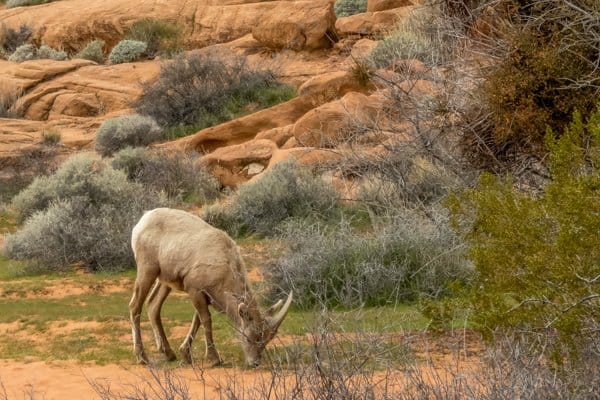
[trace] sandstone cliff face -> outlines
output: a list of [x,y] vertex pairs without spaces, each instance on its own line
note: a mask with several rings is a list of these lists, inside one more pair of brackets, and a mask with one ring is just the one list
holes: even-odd
[[[201,161],[226,185],[236,185],[258,176],[277,162],[293,156],[305,164],[334,163],[345,152],[344,143],[353,139],[353,125],[383,124],[380,116],[388,98],[377,91],[381,80],[375,79],[363,87],[352,73],[355,63],[366,58],[383,33],[391,29],[412,10],[411,2],[404,0],[374,0],[369,2],[369,12],[335,20],[331,0],[286,0],[256,2],[249,0],[143,0],[121,1],[62,0],[43,5],[0,10],[0,22],[15,29],[24,23],[32,27],[35,41],[74,52],[93,39],[103,39],[109,47],[118,42],[127,28],[135,21],[147,17],[178,22],[184,29],[184,45],[189,50],[214,54],[220,57],[244,56],[252,66],[272,69],[281,81],[297,86],[298,97],[285,103],[204,130],[161,146],[197,150],[202,156]],[[42,132],[60,131],[62,144],[73,151],[92,148],[96,129],[105,119],[132,112],[131,105],[142,93],[141,83],[155,79],[160,70],[161,60],[101,66],[86,60],[53,61],[37,60],[18,64],[0,60],[0,86],[22,94],[15,105],[23,118],[0,120],[0,158],[41,142]],[[382,138],[368,133],[362,138],[363,145],[376,147]],[[426,92],[432,90],[426,80],[415,85]],[[382,77],[394,72],[381,71]]]
[[[286,1],[273,1],[257,2],[249,0],[137,0],[133,1],[111,0],[96,1],[84,0],[63,0],[32,7],[22,7],[0,10],[0,20],[9,27],[15,28],[25,23],[33,28],[35,40],[57,48],[62,48],[70,52],[79,50],[88,42],[95,39],[102,39],[111,47],[121,39],[125,30],[136,21],[143,18],[154,18],[176,22],[184,28],[185,46],[189,49],[232,41],[252,32],[267,15],[272,27],[277,25],[275,16],[293,16],[306,38],[307,48],[314,48],[321,40],[318,32],[322,35],[329,29],[333,29],[334,18],[330,3],[326,0]],[[298,14],[290,14],[290,9]],[[305,20],[310,22],[298,22]]]

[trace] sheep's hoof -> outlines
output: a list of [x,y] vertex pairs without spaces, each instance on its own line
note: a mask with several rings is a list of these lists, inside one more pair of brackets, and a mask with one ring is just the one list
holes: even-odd
[[182,352],[183,361],[188,364],[192,364],[191,349],[189,348],[180,348],[181,354]]
[[143,352],[139,354],[138,353],[137,358],[138,364],[143,365],[147,365],[149,364],[149,360],[145,353]]
[[218,367],[223,365],[223,360],[219,358],[218,360],[212,360],[211,367]]
[[173,350],[169,349],[165,351],[164,350],[164,354],[167,361],[173,361],[177,359],[177,357]]

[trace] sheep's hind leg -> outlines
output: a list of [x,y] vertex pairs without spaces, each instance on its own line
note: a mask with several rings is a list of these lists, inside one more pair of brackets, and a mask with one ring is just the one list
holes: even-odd
[[139,274],[135,282],[133,295],[129,304],[130,318],[132,325],[132,330],[134,353],[136,355],[138,363],[143,364],[148,364],[148,359],[144,351],[142,342],[140,325],[141,311],[145,300],[156,278],[156,275],[148,275],[140,277]]
[[165,300],[171,291],[171,288],[167,285],[163,284],[159,281],[157,281],[148,298],[148,314],[153,330],[157,347],[159,352],[163,353],[168,361],[172,361],[176,359],[176,355],[171,348],[165,333],[160,316],[162,306]]

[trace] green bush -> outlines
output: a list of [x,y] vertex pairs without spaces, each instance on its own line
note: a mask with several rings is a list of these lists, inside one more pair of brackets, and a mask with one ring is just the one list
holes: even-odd
[[113,168],[124,171],[130,180],[141,183],[146,187],[165,194],[172,199],[198,203],[203,203],[216,199],[220,193],[220,183],[204,168],[198,162],[198,153],[189,153],[178,151],[165,151],[140,148],[125,148],[114,155],[111,164]]
[[104,61],[104,57],[103,48],[106,43],[102,40],[95,40],[90,42],[78,53],[73,57],[79,59],[85,59],[93,61],[101,65]]
[[367,11],[367,0],[337,0],[334,4],[334,11],[337,18],[345,17],[360,13],[363,13]]
[[51,59],[61,61],[68,59],[67,54],[63,51],[55,50],[48,46],[43,45],[38,48],[32,44],[25,44],[18,47],[13,54],[9,57],[9,61],[18,62],[22,62],[30,60],[43,59]]
[[599,287],[600,280],[598,234],[600,230],[600,172],[600,112],[596,112],[585,125],[577,113],[574,120],[559,139],[548,133],[547,140],[550,150],[549,162],[552,179],[541,195],[535,196],[513,190],[510,179],[503,180],[486,174],[482,177],[478,188],[466,192],[452,201],[451,206],[456,223],[465,234],[471,248],[470,256],[478,273],[476,281],[466,295],[473,312],[473,320],[485,332],[491,332],[497,328],[509,328],[550,337],[559,332],[562,343],[573,344],[586,338],[586,333],[600,328]]
[[145,53],[149,58],[154,58],[157,54],[171,56],[180,51],[181,51],[181,41],[182,29],[177,25],[169,22],[147,18],[137,21],[129,28],[124,38],[127,39],[146,43],[147,47]]
[[263,108],[288,99],[295,95],[295,91],[277,82],[270,71],[262,70],[250,70],[243,58],[227,63],[213,55],[190,53],[166,62],[162,64],[160,74],[157,81],[144,85],[142,97],[134,104],[138,114],[151,116],[163,127],[195,126],[184,131],[189,132],[227,120],[245,106],[251,103]]
[[[263,235],[273,234],[278,226],[284,221],[291,218],[316,218],[329,216],[337,210],[339,196],[335,190],[309,171],[293,161],[286,161],[278,164],[256,181],[242,185],[233,199],[232,203],[222,209],[218,207],[205,210],[204,217],[207,221],[235,235],[244,232],[253,232]],[[220,224],[224,222],[229,224],[225,226]]]
[[115,152],[126,147],[132,147],[145,146],[162,138],[162,132],[156,123],[152,118],[133,114],[115,118],[104,121],[98,129],[96,135],[96,150],[103,156],[110,156]]
[[108,57],[110,63],[115,64],[131,62],[141,59],[145,53],[147,49],[147,44],[143,42],[139,41],[131,40],[123,40],[116,44],[112,49]]
[[451,230],[446,218],[436,214],[433,220],[413,211],[404,211],[381,221],[371,233],[358,231],[343,223],[334,229],[317,224],[304,222],[289,224],[281,237],[290,248],[268,268],[268,280],[273,289],[273,298],[293,290],[295,302],[303,307],[317,306],[373,306],[417,300],[422,297],[437,298],[446,294],[451,283],[469,279],[473,271],[465,261],[460,240]]
[[13,199],[13,204],[25,221],[23,227],[16,233],[7,237],[5,244],[5,254],[12,258],[33,260],[50,269],[63,269],[73,263],[82,262],[88,270],[119,269],[135,265],[129,242],[132,227],[146,210],[158,205],[158,199],[148,192],[139,184],[128,181],[124,173],[113,169],[99,160],[81,154],[68,160],[52,175],[35,179],[32,184]]

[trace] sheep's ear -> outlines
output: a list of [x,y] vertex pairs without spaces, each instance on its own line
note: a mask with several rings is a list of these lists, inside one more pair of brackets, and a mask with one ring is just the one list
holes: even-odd
[[238,307],[238,314],[243,321],[247,321],[249,318],[249,314],[247,305],[244,303],[240,303]]

